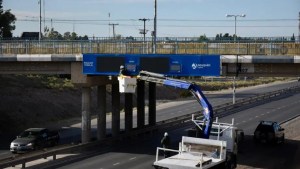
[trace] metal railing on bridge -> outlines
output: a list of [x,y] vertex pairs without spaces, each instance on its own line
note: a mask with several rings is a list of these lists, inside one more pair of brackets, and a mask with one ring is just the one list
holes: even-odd
[[[208,38],[204,39],[198,38],[182,38],[184,37],[177,38],[157,38],[156,53],[161,54],[210,54],[233,55],[300,55],[300,45],[299,40],[291,39],[290,37],[276,38],[248,38],[238,39],[235,41],[231,38]],[[126,38],[90,38],[86,40],[49,40],[45,39],[40,41],[34,40],[10,39],[11,40],[4,39],[0,41],[0,54],[70,54],[93,53],[108,53],[129,54],[152,53],[153,49],[153,43],[152,38],[146,38],[146,40],[139,38],[128,37]]]

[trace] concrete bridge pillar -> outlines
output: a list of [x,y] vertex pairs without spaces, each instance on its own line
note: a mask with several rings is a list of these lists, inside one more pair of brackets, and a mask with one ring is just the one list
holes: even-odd
[[145,83],[146,82],[138,80],[140,81],[137,81],[137,127],[140,128],[144,127],[145,123],[145,91],[144,93],[145,89]]
[[150,82],[149,85],[149,117],[148,115],[149,120],[149,124],[150,126],[154,126],[156,123],[156,83],[154,83]]
[[130,131],[133,127],[133,94],[129,93],[125,93],[125,130],[126,132]]
[[91,88],[89,87],[83,87],[82,90],[82,127],[81,125],[82,134],[81,139],[82,143],[86,143],[90,141],[91,135]]
[[117,83],[113,84],[112,85],[112,136],[114,137],[119,135],[120,133],[120,101],[119,84]]
[[97,87],[97,139],[100,140],[105,138],[106,136],[106,85],[101,85]]

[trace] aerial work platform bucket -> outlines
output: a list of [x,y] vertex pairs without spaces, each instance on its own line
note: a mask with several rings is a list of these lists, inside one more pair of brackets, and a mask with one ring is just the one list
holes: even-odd
[[136,78],[134,78],[127,76],[120,76],[118,77],[119,83],[119,92],[122,93],[135,93],[136,85],[137,87],[137,82]]

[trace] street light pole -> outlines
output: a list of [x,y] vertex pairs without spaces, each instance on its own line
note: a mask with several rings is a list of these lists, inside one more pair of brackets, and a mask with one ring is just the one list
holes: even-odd
[[237,15],[232,15],[226,14],[226,17],[234,17],[235,19],[235,31],[234,38],[234,42],[236,42],[236,37],[237,37],[236,33],[236,29],[237,17],[246,17],[246,15],[245,14]]
[[[235,104],[236,94],[236,78],[238,75],[238,54],[236,57],[236,72],[234,77],[233,78],[233,104]],[[235,19],[235,28],[234,39],[234,43],[236,43],[237,34],[236,33],[236,27],[237,17],[246,17],[246,15],[245,14],[239,15],[230,15],[226,14],[226,17],[234,17]]]

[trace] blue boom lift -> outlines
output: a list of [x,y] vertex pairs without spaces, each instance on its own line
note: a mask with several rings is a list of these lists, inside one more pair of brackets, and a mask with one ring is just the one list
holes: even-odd
[[203,132],[202,138],[208,139],[209,137],[213,121],[213,109],[211,105],[208,101],[204,94],[199,86],[193,83],[181,80],[179,80],[167,77],[162,74],[155,73],[146,71],[140,71],[139,75],[137,79],[142,80],[147,82],[151,82],[159,84],[162,84],[166,86],[171,86],[177,88],[185,89],[190,91],[197,100],[200,105],[202,106],[204,119],[202,120],[206,123],[204,123]]

